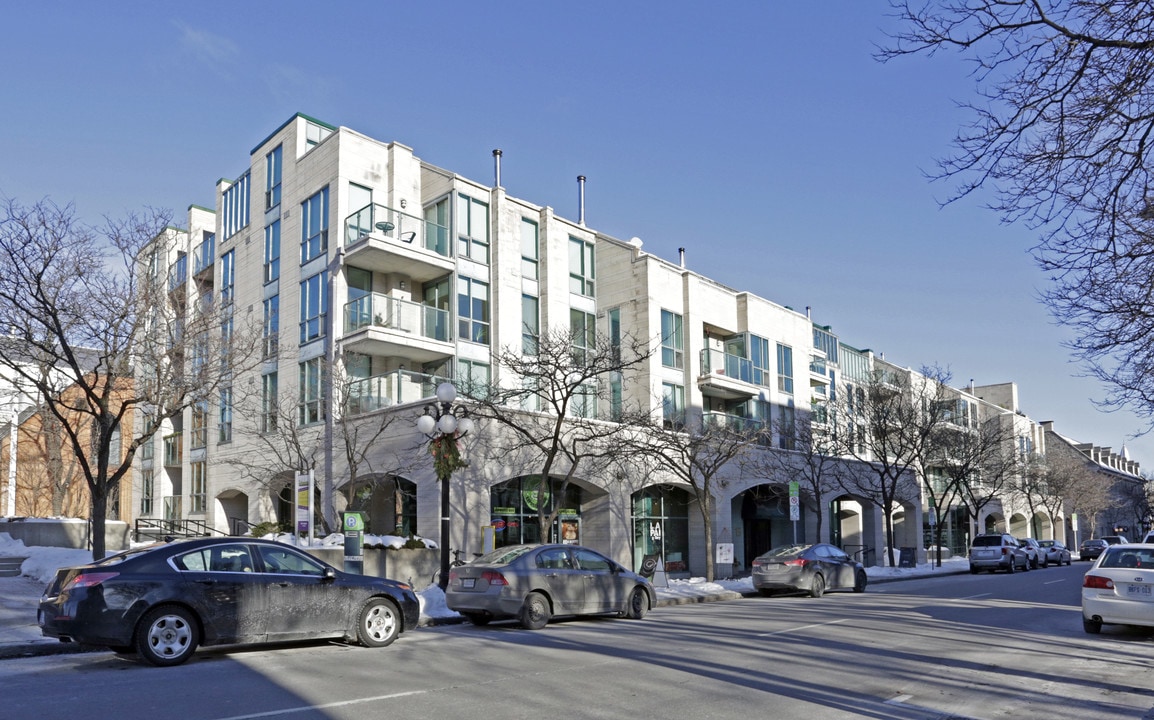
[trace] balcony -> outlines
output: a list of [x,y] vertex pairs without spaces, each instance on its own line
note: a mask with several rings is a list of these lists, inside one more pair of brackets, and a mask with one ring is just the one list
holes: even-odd
[[759,394],[761,390],[769,384],[771,377],[767,370],[755,367],[749,359],[714,349],[701,350],[701,374],[698,379],[698,386],[702,393],[709,396],[732,400],[748,398]]
[[167,467],[180,467],[182,462],[183,438],[181,433],[176,433],[164,437],[164,465]]
[[446,275],[454,269],[448,228],[443,226],[383,205],[372,204],[345,218],[346,261],[359,267],[379,272],[404,275],[416,282],[426,282]]
[[811,357],[809,368],[810,387],[815,389],[818,394],[825,395],[830,382],[827,360],[824,353],[815,353]]
[[753,433],[761,431],[764,427],[764,423],[757,419],[717,412],[706,411],[702,413],[703,426],[711,428],[721,428],[731,430],[738,433]]
[[386,374],[353,381],[349,384],[345,410],[350,415],[357,415],[371,412],[395,405],[417,401],[434,396],[437,385],[448,380],[442,377],[401,370],[397,370]]
[[378,293],[371,293],[346,304],[344,311],[344,349],[370,355],[399,356],[420,362],[434,361],[452,355],[454,351],[450,330],[450,319],[448,311]]
[[194,249],[194,276],[200,279],[202,275],[208,276],[207,279],[211,279],[211,270],[213,269],[215,257],[215,234],[209,234],[205,240]]
[[169,267],[168,282],[168,287],[170,292],[174,291],[183,286],[187,280],[187,254],[181,253],[173,264]]

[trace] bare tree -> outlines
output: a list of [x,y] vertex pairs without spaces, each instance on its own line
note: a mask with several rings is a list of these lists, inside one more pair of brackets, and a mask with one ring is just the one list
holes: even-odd
[[[61,207],[45,199],[29,207],[8,199],[0,210],[0,326],[11,335],[0,346],[0,364],[39,394],[44,411],[55,418],[86,482],[90,498],[94,560],[106,555],[105,526],[108,508],[139,447],[153,436],[161,420],[176,417],[198,399],[231,381],[231,372],[253,357],[258,332],[228,324],[232,332],[221,331],[232,310],[219,304],[190,312],[168,291],[167,278],[145,255],[172,237],[165,214],[152,211],[107,222],[99,229],[80,224],[70,206]],[[134,423],[133,411],[146,411],[154,423]],[[118,442],[122,452],[112,452]]]
[[614,394],[614,388],[632,378],[630,374],[653,354],[649,344],[627,336],[617,339],[587,330],[554,329],[535,338],[530,347],[503,347],[496,362],[508,378],[507,387],[496,383],[485,386],[470,383],[461,389],[472,402],[475,417],[490,420],[508,432],[490,432],[493,441],[489,448],[507,464],[525,457],[524,466],[538,476],[536,499],[539,527],[544,541],[549,542],[559,509],[548,501],[551,480],[560,479],[555,496],[562,497],[575,477],[613,466],[623,458],[623,437],[641,411]]
[[1148,2],[1003,0],[892,1],[902,26],[878,55],[882,60],[946,50],[959,52],[973,63],[978,100],[962,103],[974,119],[955,136],[956,154],[941,160],[935,177],[960,183],[951,201],[985,187],[995,192],[991,207],[1007,222],[1022,222],[1041,233],[1034,255],[1052,283],[1043,296],[1055,318],[1075,330],[1074,351],[1109,388],[1106,403],[1116,407],[1126,405],[1148,419],[1154,418],[1154,323],[1148,289],[1154,285],[1154,198],[1152,194],[1151,139],[1154,135],[1154,27]]
[[1109,483],[1105,482],[1102,476],[1087,466],[1087,459],[1080,457],[1048,453],[1047,460],[1048,470],[1047,481],[1052,493],[1066,499],[1070,509],[1078,515],[1080,529],[1088,531],[1090,537],[1095,537],[1100,517],[1113,503],[1109,490]]

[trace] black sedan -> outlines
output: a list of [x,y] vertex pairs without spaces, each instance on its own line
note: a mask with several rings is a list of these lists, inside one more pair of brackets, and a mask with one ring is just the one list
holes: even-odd
[[1102,554],[1109,545],[1107,541],[1101,538],[1089,539],[1082,542],[1079,549],[1079,556],[1081,560],[1095,560]]
[[781,546],[755,558],[752,564],[752,575],[753,587],[765,596],[781,592],[804,592],[815,598],[821,597],[827,590],[842,589],[851,589],[855,592],[864,592],[869,578],[862,564],[852,559],[841,549],[826,543],[809,545],[791,545]]
[[186,662],[199,646],[342,638],[370,647],[384,647],[419,622],[419,601],[409,586],[390,580],[342,572],[291,546],[263,539],[233,538],[203,538],[152,545],[115,555],[88,565],[60,569],[41,597],[37,618],[43,635],[86,645],[107,646],[120,653],[137,653],[153,665],[168,666]]
[[561,544],[503,546],[502,547],[452,571],[446,591],[446,607],[463,615],[476,625],[484,625],[496,618],[517,618],[526,629],[542,629],[554,615],[576,615],[615,613],[633,619],[641,619],[655,602],[655,594],[648,580],[595,551],[581,546]]

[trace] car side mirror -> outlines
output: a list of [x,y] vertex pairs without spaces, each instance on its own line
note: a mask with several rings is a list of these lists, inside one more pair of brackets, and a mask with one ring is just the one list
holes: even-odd
[[322,579],[329,582],[334,581],[336,577],[336,571],[331,567],[325,567],[323,574]]

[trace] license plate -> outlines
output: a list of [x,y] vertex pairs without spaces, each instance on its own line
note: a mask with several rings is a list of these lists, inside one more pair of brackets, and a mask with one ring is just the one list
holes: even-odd
[[1127,590],[1127,595],[1133,597],[1148,598],[1152,597],[1152,586],[1148,584],[1129,584]]
[[461,582],[462,582],[462,587],[466,589],[471,589],[475,587],[475,578],[463,578]]

